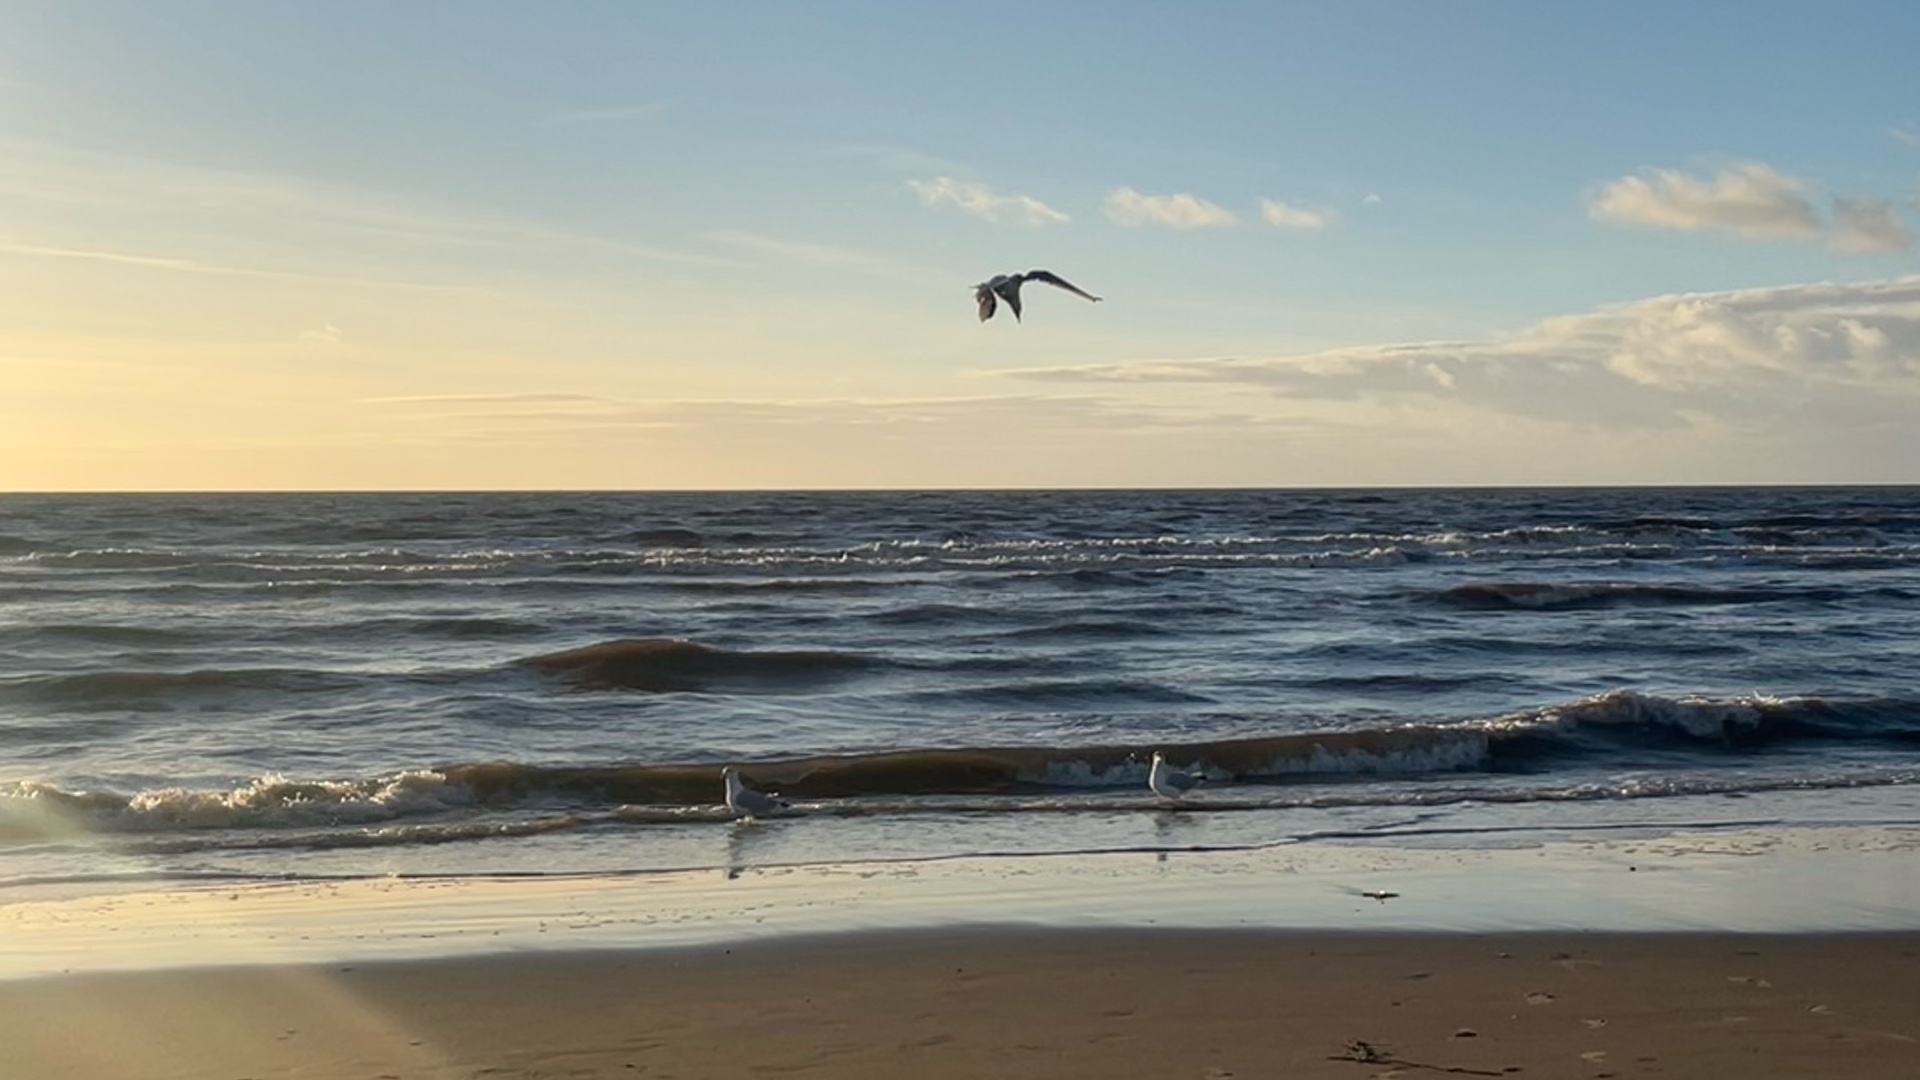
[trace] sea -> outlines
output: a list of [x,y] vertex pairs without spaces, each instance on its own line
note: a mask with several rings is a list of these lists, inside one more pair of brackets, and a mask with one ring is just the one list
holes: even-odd
[[[1799,823],[1915,824],[1920,767],[1920,487],[1744,488],[0,495],[0,900],[21,890],[110,890],[157,883],[620,874],[1092,852],[1228,850],[1316,842],[1526,846],[1575,835]],[[791,803],[782,813],[740,823],[723,806],[723,766]],[[1179,803],[1157,797],[1144,783],[1154,751],[1207,781]]]

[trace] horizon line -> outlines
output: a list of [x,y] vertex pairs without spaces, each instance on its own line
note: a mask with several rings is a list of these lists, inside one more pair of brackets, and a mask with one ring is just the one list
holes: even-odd
[[1271,492],[1526,491],[1802,489],[1867,489],[1920,488],[1920,480],[1896,481],[1643,481],[1576,483],[1444,483],[1263,485],[1259,484],[1016,486],[999,485],[906,487],[898,486],[851,487],[625,488],[583,487],[528,488],[500,487],[392,488],[261,488],[21,489],[0,491],[0,498],[24,496],[335,495],[616,495],[925,494],[1193,492]]

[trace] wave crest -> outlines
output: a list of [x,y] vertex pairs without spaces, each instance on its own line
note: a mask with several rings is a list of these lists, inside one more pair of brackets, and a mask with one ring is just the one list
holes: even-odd
[[767,688],[839,678],[872,665],[867,657],[831,651],[760,651],[728,650],[680,639],[621,639],[533,657],[523,662],[536,670],[566,677],[581,689],[598,690],[624,689],[652,692],[697,691],[725,683],[736,689],[759,687]]
[[1517,582],[1466,584],[1447,589],[1435,597],[1441,604],[1471,610],[1584,610],[1636,606],[1701,606],[1750,604],[1789,601],[1829,601],[1845,598],[1844,590],[1732,588],[1631,583],[1547,583]]

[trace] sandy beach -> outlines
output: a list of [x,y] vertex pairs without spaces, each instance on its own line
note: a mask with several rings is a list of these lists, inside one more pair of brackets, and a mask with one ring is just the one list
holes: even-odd
[[1269,1077],[1914,1077],[1920,1073],[1920,948],[1911,829],[1722,829],[1487,851],[1331,845],[1166,856],[1149,854],[724,869],[684,873],[520,879],[387,879],[162,889],[74,895],[15,893],[0,905],[0,1076],[7,1080],[544,1077]]
[[1920,1074],[1920,935],[1405,935],[1278,932],[983,928],[963,931],[853,934],[676,949],[84,975],[0,984],[0,1075],[24,1078],[191,1078],[744,1077],[1285,1077],[1384,1078],[1424,1076],[1909,1078]]

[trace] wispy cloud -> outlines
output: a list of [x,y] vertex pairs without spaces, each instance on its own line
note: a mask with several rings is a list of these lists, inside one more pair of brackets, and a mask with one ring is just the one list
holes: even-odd
[[1837,252],[1856,254],[1873,254],[1903,252],[1913,249],[1913,234],[1890,202],[1880,200],[1834,197],[1834,234],[1830,246]]
[[118,251],[20,243],[0,243],[0,256],[10,255],[38,258],[97,262],[138,269],[192,274],[333,284],[368,288],[442,291],[460,287],[424,282],[283,270],[272,268],[214,263],[192,258]]
[[669,105],[664,101],[645,102],[621,105],[560,110],[549,115],[545,121],[549,126],[572,126],[623,122],[652,117],[664,112]]
[[1684,231],[1719,231],[1746,239],[1809,239],[1821,233],[1820,221],[1806,196],[1807,184],[1760,163],[1743,163],[1726,168],[1710,179],[1697,178],[1675,170],[1653,169],[1605,184],[1589,202],[1590,217],[1603,222]]
[[1127,227],[1154,226],[1183,230],[1230,227],[1238,224],[1236,215],[1222,207],[1191,194],[1147,195],[1129,187],[1122,187],[1113,191],[1106,200],[1106,215],[1116,223]]
[[531,393],[369,398],[359,402],[423,417],[435,416],[462,422],[456,429],[471,437],[494,439],[547,435],[566,436],[668,427],[753,429],[794,427],[957,429],[1004,426],[1058,425],[1071,428],[1127,429],[1172,428],[1233,423],[1246,419],[1122,401],[1095,395],[987,395],[954,397],[775,399],[709,399],[638,401],[589,395]]
[[872,162],[884,169],[899,173],[908,173],[946,175],[970,171],[967,167],[950,159],[937,156],[912,147],[886,144],[856,143],[834,143],[824,147],[823,153],[833,157],[850,158]]
[[1296,355],[1153,361],[1001,371],[1013,378],[1074,383],[1204,383],[1261,387],[1283,397],[1332,402],[1432,402],[1595,428],[1683,427],[1701,418],[1785,425],[1849,422],[1906,423],[1920,403],[1920,276],[1851,285],[1814,284],[1719,293],[1671,295],[1540,322],[1510,337],[1490,340],[1361,346]]
[[770,236],[737,230],[716,230],[702,235],[704,239],[739,250],[817,266],[861,270],[881,274],[924,273],[922,269],[883,254],[866,250]]
[[931,208],[951,205],[970,215],[989,222],[1000,223],[1004,222],[1033,226],[1064,224],[1071,220],[1068,215],[1029,195],[1004,195],[995,192],[985,184],[955,180],[947,176],[940,176],[930,180],[916,179],[907,181],[922,203]]
[[1334,211],[1297,206],[1270,199],[1262,199],[1261,204],[1261,217],[1268,225],[1285,230],[1315,231],[1322,230],[1333,224],[1337,216]]
[[16,243],[0,244],[0,253],[49,258],[104,262],[128,266],[199,273],[248,275],[258,271],[209,265],[190,259],[111,251]]
[[597,405],[607,404],[609,399],[593,395],[574,393],[534,392],[530,393],[491,393],[432,395],[385,396],[359,399],[359,404],[468,407],[480,410],[528,405],[552,405],[556,404]]
[[1888,135],[1896,141],[1911,147],[1920,148],[1920,131],[1895,126],[1887,129]]
[[19,219],[50,231],[64,221],[70,233],[89,234],[90,243],[39,243],[46,248],[125,250],[144,238],[169,240],[166,246],[193,252],[168,259],[211,266],[296,259],[306,268],[322,262],[372,268],[393,266],[393,252],[439,254],[456,247],[514,252],[589,253],[686,265],[725,265],[714,256],[620,239],[426,199],[406,198],[288,175],[211,169],[0,137],[0,200],[28,210]]

